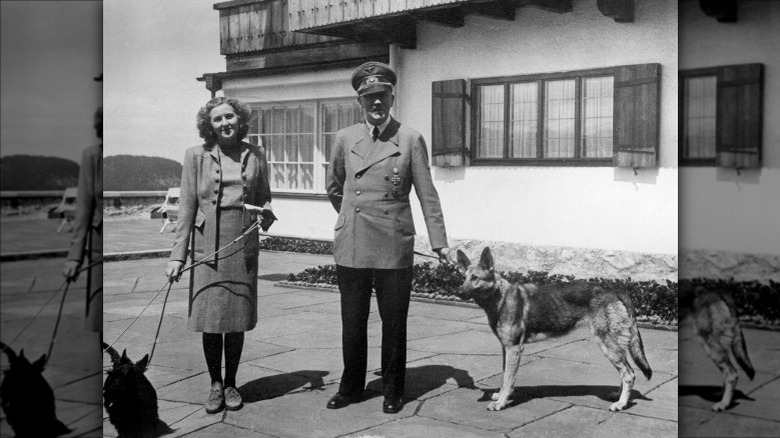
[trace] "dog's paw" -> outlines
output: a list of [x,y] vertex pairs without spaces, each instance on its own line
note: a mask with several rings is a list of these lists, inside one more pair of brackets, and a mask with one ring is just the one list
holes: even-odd
[[489,403],[487,407],[487,410],[492,411],[499,411],[505,408],[507,403],[506,402],[492,401],[494,402]]
[[612,404],[609,409],[612,412],[616,412],[621,411],[627,408],[628,407],[628,403],[622,403],[619,401]]
[[716,412],[720,412],[725,411],[728,407],[730,403],[724,401],[720,401],[722,402],[717,403],[712,406],[712,411]]
[[496,392],[491,395],[491,399],[492,401],[496,401],[500,398],[499,397],[500,392]]

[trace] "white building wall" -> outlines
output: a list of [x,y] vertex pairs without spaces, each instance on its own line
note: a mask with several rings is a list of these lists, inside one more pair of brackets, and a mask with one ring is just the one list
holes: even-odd
[[696,2],[681,3],[680,50],[680,70],[746,63],[764,63],[763,167],[755,170],[743,170],[739,176],[734,169],[723,169],[715,167],[682,167],[680,174],[680,248],[760,254],[780,255],[780,123],[780,6],[780,2],[744,1],[739,3],[737,23],[720,23],[703,13]]
[[[646,63],[661,63],[660,168],[637,171],[607,167],[491,167],[431,168],[440,195],[451,245],[473,253],[490,243],[500,269],[537,270],[587,276],[626,277],[637,279],[677,279],[677,8],[675,0],[636,2],[635,23],[619,24],[600,13],[594,0],[575,1],[573,13],[557,14],[530,7],[518,8],[516,21],[504,21],[469,15],[463,28],[449,28],[426,22],[419,22],[417,50],[391,48],[391,62],[399,73],[394,114],[401,122],[431,139],[431,81],[554,72]],[[356,96],[349,83],[351,68],[223,81],[224,95],[238,98],[246,102],[275,102]],[[272,204],[279,219],[271,234],[332,240],[336,214],[327,200],[285,198],[278,195]],[[418,249],[427,252],[424,220],[415,195],[411,198],[418,236]]]
[[[476,166],[449,169],[433,168],[434,179],[442,201],[448,232],[452,238],[512,242],[535,246],[557,246],[677,255],[677,1],[636,1],[635,23],[619,24],[599,11],[594,0],[573,2],[574,12],[559,14],[530,7],[518,8],[516,21],[503,21],[472,15],[466,17],[465,26],[453,29],[426,22],[419,23],[417,49],[399,51],[398,115],[402,122],[431,138],[431,82],[459,78],[466,79],[563,71],[646,63],[661,63],[660,168],[652,170],[640,170],[637,176],[631,169],[574,167]],[[423,229],[420,209],[415,209],[419,229]]]

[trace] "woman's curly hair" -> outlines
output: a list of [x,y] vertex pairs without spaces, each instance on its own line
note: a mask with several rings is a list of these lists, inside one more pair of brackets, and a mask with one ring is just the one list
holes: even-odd
[[242,140],[249,131],[252,114],[250,108],[235,99],[222,97],[216,97],[207,102],[207,104],[199,110],[196,118],[199,135],[202,138],[209,144],[215,144],[217,141],[217,135],[214,131],[210,119],[210,112],[216,107],[223,104],[229,104],[235,111],[239,119],[238,134],[238,140]]

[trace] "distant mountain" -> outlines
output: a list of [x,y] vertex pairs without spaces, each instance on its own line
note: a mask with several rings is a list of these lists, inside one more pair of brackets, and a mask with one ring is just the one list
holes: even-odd
[[7,191],[42,190],[63,190],[68,187],[76,187],[78,182],[79,163],[70,160],[56,157],[22,155],[13,155],[0,158],[0,190]]
[[179,187],[182,169],[182,165],[176,161],[159,157],[127,155],[104,156],[103,165],[104,175],[103,182],[105,191],[139,191],[166,190],[171,187]]

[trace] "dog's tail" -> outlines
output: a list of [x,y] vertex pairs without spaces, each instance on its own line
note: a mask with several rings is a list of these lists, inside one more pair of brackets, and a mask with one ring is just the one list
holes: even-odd
[[108,353],[111,359],[112,363],[118,363],[120,360],[120,356],[116,350],[115,349],[104,342],[101,341],[101,347],[104,351]]
[[650,380],[652,376],[652,371],[645,355],[642,338],[635,321],[633,325],[632,336],[630,342],[630,352],[633,360],[643,373],[646,378]]

